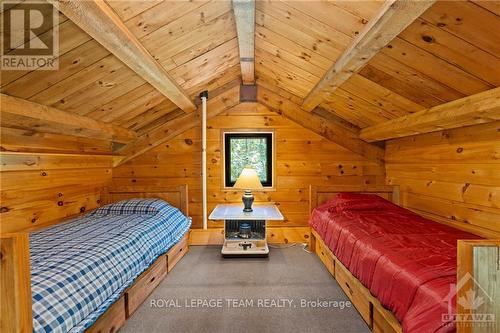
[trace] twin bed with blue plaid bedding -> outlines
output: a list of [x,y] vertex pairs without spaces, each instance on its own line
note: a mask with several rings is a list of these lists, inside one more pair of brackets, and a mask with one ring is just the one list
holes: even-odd
[[165,253],[183,237],[190,227],[191,220],[174,207],[159,199],[132,199],[101,207],[88,214],[34,233],[30,234],[30,249],[33,307],[33,326],[35,332],[81,332],[93,324],[121,295],[126,288],[161,255]]

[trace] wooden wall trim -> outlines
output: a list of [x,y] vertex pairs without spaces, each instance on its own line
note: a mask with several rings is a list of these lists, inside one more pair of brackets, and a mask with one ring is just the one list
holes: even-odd
[[79,27],[90,35],[130,68],[154,87],[179,107],[186,112],[194,111],[196,107],[187,94],[167,72],[163,67],[148,51],[139,41],[136,36],[132,33],[113,10],[105,1],[91,0],[82,1],[70,0],[48,0],[52,4]]
[[420,111],[376,125],[362,129],[359,137],[366,141],[370,142],[402,137],[444,130],[491,122],[500,120],[500,88],[495,88],[477,94]]
[[[269,244],[280,244],[309,243],[310,235],[310,227],[267,227],[267,240]],[[191,246],[222,245],[224,241],[224,228],[210,228],[208,229],[190,229],[189,244]]]
[[110,155],[98,155],[76,154],[46,153],[16,152],[0,152],[0,172],[13,171],[21,171],[55,169],[95,168],[112,168],[115,159],[120,157]]
[[360,33],[344,51],[337,61],[328,70],[322,78],[309,93],[304,100],[302,106],[306,111],[311,111],[322,102],[325,95],[333,91],[344,83],[353,75],[363,68],[378,52],[397,36],[435,2],[434,0],[417,1],[409,0],[387,0],[376,15],[372,18]]
[[61,110],[4,94],[0,94],[2,126],[18,128],[24,128],[30,130],[36,129],[37,132],[44,132],[70,135],[74,136],[108,140],[123,143],[129,143],[137,137],[135,132],[122,127],[102,122],[83,116]]
[[1,302],[0,313],[0,331],[7,333],[32,332],[32,301],[30,271],[29,241],[29,237],[27,233],[15,233],[13,234],[0,234],[0,298]]
[[[474,291],[474,283],[479,277],[475,276],[474,253],[474,248],[481,247],[497,247],[497,254],[500,249],[500,237],[499,239],[477,240],[459,240],[457,246],[457,271],[456,298],[457,302],[456,307],[457,321],[456,325],[457,333],[468,333],[473,332],[474,323],[471,323],[466,320],[462,321],[462,316],[471,316],[474,312],[472,309],[464,307],[458,300],[463,299],[468,299],[468,294],[471,290]],[[500,266],[500,258],[496,257],[497,262],[496,267],[489,267],[491,270],[488,275],[490,281],[498,281],[498,277],[500,273],[499,264]],[[486,286],[479,286],[493,293],[495,287],[489,288]],[[492,327],[492,332],[498,330],[498,327]],[[484,295],[476,295],[476,297],[484,297]],[[496,326],[500,322],[496,319]],[[498,305],[497,310],[492,313],[498,313]],[[480,325],[485,323],[477,323]],[[496,304],[499,304],[497,299]],[[498,286],[498,282],[495,284]]]

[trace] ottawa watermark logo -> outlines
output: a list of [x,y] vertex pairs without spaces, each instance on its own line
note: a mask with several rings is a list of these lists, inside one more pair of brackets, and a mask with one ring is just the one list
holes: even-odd
[[1,70],[58,70],[59,40],[59,20],[58,11],[50,4],[45,1],[37,0],[28,0],[23,2],[4,0],[0,4],[2,33],[1,48]]
[[[492,310],[491,305],[495,303],[492,297],[478,282],[471,274],[467,273],[455,284],[450,284],[450,291],[445,299],[448,305],[448,313],[442,315],[442,320],[445,325],[451,325],[454,323],[456,327],[490,327],[495,328],[496,324],[496,317]],[[463,309],[462,313],[455,313],[453,304],[456,304]]]

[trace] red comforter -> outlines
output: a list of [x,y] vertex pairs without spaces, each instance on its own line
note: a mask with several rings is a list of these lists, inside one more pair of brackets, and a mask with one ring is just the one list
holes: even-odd
[[[328,202],[314,209],[309,222],[312,228],[320,235],[324,242],[344,265],[358,278],[385,307],[391,310],[402,324],[403,331],[408,333],[445,332],[455,332],[454,324],[443,322],[442,315],[448,313],[448,302],[446,298],[449,294],[451,285],[456,283],[456,256],[458,239],[474,239],[479,237],[429,220],[374,195],[343,193]],[[452,306],[454,311],[454,300]]]

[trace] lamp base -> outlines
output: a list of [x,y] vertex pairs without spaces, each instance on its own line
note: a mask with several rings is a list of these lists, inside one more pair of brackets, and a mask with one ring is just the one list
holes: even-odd
[[254,201],[254,197],[251,191],[250,190],[246,190],[244,193],[244,196],[243,194],[242,199],[244,206],[243,212],[253,212],[252,205]]

